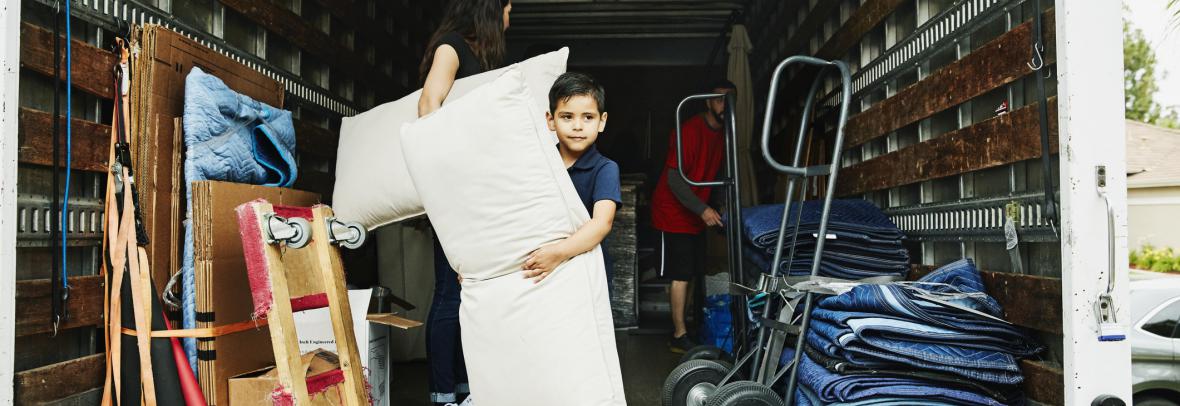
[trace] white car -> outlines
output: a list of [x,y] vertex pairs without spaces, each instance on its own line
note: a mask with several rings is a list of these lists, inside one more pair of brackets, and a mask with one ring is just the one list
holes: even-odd
[[1131,281],[1131,328],[1129,339],[1132,346],[1132,360],[1133,406],[1180,406],[1180,359],[1177,355],[1180,347],[1180,276]]

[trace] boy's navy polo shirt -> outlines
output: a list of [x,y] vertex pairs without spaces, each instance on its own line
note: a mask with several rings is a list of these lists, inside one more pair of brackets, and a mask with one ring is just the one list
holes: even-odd
[[[567,170],[580,199],[586,208],[591,217],[593,217],[593,204],[602,200],[609,200],[616,203],[616,210],[621,206],[621,191],[619,170],[616,163],[600,154],[595,145],[591,145]],[[601,244],[608,281],[608,285],[613,285],[609,278],[613,273],[613,260],[607,252],[609,235]]]
[[593,216],[593,206],[595,202],[603,200],[610,200],[621,206],[621,191],[619,170],[616,163],[600,154],[596,147],[592,145],[567,170],[580,199],[590,215]]

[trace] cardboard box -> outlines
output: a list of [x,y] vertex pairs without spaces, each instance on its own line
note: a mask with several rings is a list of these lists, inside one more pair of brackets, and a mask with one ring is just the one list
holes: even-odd
[[[273,366],[237,376],[229,380],[229,402],[236,406],[273,406],[272,393],[279,385],[277,370]],[[336,354],[321,348],[303,355],[302,360],[306,376],[311,377],[338,369],[338,360]],[[328,387],[320,393],[309,393],[312,406],[342,406],[344,397],[339,384]]]
[[[372,289],[349,290],[348,294],[359,355],[362,365],[366,370],[366,376],[371,389],[372,406],[390,406],[390,327],[405,329],[421,326],[421,323],[404,319],[392,314],[367,314]],[[328,308],[294,312],[295,328],[299,339],[300,351],[306,353],[322,348],[331,351],[337,350]]]
[[[309,207],[319,202],[319,194],[288,189],[214,181],[193,182],[194,264],[197,296],[198,328],[211,328],[252,321],[253,304],[236,216],[234,209],[239,205],[262,197],[276,205]],[[274,360],[268,327],[257,328],[218,337],[198,340],[199,381],[210,406],[224,406],[228,404],[228,381],[232,377],[272,365]],[[314,254],[309,250],[289,250],[282,261],[294,269],[314,260]]]
[[136,181],[145,228],[151,242],[147,247],[154,283],[159,294],[171,275],[180,269],[179,253],[182,249],[184,201],[186,194],[181,169],[183,165],[183,146],[178,118],[183,116],[185,79],[192,68],[197,66],[221,79],[233,90],[273,106],[282,107],[285,93],[281,83],[170,29],[157,25],[145,24],[134,37],[140,51],[133,61],[135,74],[131,78],[130,131],[135,137],[131,143]]

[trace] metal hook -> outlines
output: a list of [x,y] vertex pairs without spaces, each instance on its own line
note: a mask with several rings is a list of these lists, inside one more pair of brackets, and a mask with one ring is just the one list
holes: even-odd
[[1034,71],[1038,71],[1045,66],[1042,53],[1044,50],[1043,44],[1038,43],[1032,47],[1033,49],[1033,55],[1030,61],[1025,63]]

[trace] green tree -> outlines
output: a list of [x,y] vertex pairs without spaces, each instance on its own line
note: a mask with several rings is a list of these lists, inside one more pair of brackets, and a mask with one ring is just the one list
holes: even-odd
[[1124,82],[1126,117],[1133,120],[1150,123],[1157,123],[1166,117],[1175,121],[1175,112],[1168,112],[1155,101],[1154,97],[1158,90],[1156,67],[1157,63],[1156,54],[1140,29],[1134,27],[1128,22],[1124,20],[1123,30],[1124,38]]

